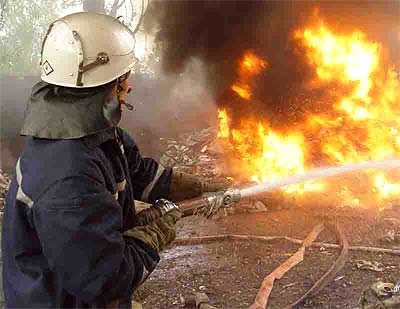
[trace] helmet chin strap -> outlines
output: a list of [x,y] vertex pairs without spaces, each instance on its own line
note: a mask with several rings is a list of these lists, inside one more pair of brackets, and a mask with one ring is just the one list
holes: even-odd
[[134,106],[128,103],[127,102],[127,101],[120,99],[118,95],[118,100],[121,105],[125,105],[126,106],[128,110],[132,111],[135,110]]
[[126,106],[128,110],[132,111],[135,110],[134,106],[130,104],[125,100],[120,98],[120,93],[124,91],[126,91],[128,94],[130,91],[130,89],[126,89],[122,86],[122,82],[126,79],[122,80],[123,81],[118,80],[117,89],[117,94],[118,100],[121,105],[125,105]]

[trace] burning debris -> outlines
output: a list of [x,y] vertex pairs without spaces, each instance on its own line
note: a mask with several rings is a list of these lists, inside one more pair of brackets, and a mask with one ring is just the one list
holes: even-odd
[[[315,72],[314,78],[307,87],[322,89],[321,97],[325,102],[323,107],[313,110],[313,102],[306,103],[310,109],[301,121],[282,126],[276,126],[275,115],[259,114],[258,101],[251,99],[252,87],[243,82],[244,71],[253,72],[252,78],[269,69],[266,65],[267,61],[254,54],[245,53],[239,64],[238,81],[233,83],[232,90],[242,99],[225,102],[219,111],[220,127],[218,137],[226,140],[227,149],[226,153],[229,160],[236,160],[232,167],[239,167],[240,171],[232,169],[233,174],[240,173],[243,177],[259,183],[272,182],[280,178],[302,173],[321,164],[342,165],[364,161],[386,159],[395,156],[400,150],[400,130],[399,114],[396,107],[399,102],[400,92],[400,83],[397,72],[383,56],[383,46],[376,42],[371,42],[363,32],[355,31],[347,35],[337,34],[319,19],[315,24],[293,31],[293,39],[305,52],[308,64]],[[399,173],[369,172],[360,174],[364,189],[349,179],[335,183],[320,181],[288,186],[284,190],[287,194],[302,195],[312,192],[327,193],[343,204],[355,206],[371,203],[383,208],[400,193]]]

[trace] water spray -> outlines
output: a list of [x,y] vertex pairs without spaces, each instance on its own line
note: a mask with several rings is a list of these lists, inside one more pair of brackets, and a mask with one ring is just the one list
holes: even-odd
[[372,161],[368,161],[359,163],[355,163],[342,166],[332,167],[328,167],[316,169],[303,174],[296,175],[286,178],[280,179],[271,183],[261,184],[248,187],[249,188],[240,189],[240,193],[242,198],[251,196],[283,187],[289,185],[300,183],[312,180],[320,179],[334,176],[350,172],[368,169],[392,169],[400,167],[400,160],[396,160],[392,160]]
[[[191,199],[176,203],[177,207],[181,210],[184,216],[189,216],[195,214],[201,214],[208,218],[212,217],[220,208],[228,208],[245,198],[251,197],[287,186],[313,180],[325,178],[360,170],[371,169],[389,169],[400,168],[400,160],[391,159],[393,160],[369,161],[341,166],[320,168],[310,171],[306,173],[280,179],[270,183],[260,184],[255,185],[244,188],[229,188],[218,192],[206,193],[200,197]],[[152,221],[162,215],[153,216],[154,209],[150,208],[138,214],[138,216],[143,218],[143,222],[151,221],[144,218],[151,215]]]

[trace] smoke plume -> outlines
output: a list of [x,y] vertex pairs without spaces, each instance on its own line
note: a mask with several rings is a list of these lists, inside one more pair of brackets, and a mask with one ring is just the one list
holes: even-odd
[[[156,40],[161,43],[164,49],[162,60],[164,72],[177,74],[185,70],[186,64],[193,58],[198,58],[205,64],[210,92],[215,93],[219,105],[232,104],[239,108],[242,102],[233,103],[237,100],[228,88],[236,78],[238,61],[246,50],[251,49],[257,54],[268,61],[269,67],[258,79],[254,90],[256,99],[262,103],[259,112],[282,116],[274,118],[279,122],[290,117],[284,113],[293,102],[288,98],[300,95],[308,90],[306,85],[311,73],[305,62],[304,52],[293,39],[293,31],[309,22],[317,12],[331,27],[340,32],[352,31],[357,29],[366,33],[369,39],[381,42],[390,58],[398,65],[400,49],[400,27],[398,23],[400,16],[400,1],[322,1],[318,2],[308,1],[155,1],[146,13],[145,25],[148,29],[157,25],[158,29]],[[313,93],[314,98],[319,93]]]

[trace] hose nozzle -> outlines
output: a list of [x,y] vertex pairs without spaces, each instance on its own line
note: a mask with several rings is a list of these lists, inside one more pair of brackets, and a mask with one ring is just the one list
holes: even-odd
[[240,201],[241,199],[241,197],[240,190],[235,188],[229,188],[224,191],[223,192],[223,204],[224,205],[220,206],[224,208],[231,207],[233,203],[236,203]]
[[207,193],[203,195],[207,201],[207,205],[199,211],[202,214],[208,218],[212,217],[221,208],[227,208],[231,207],[233,203],[239,202],[241,198],[240,190],[233,188],[228,188],[228,189],[215,192]]

